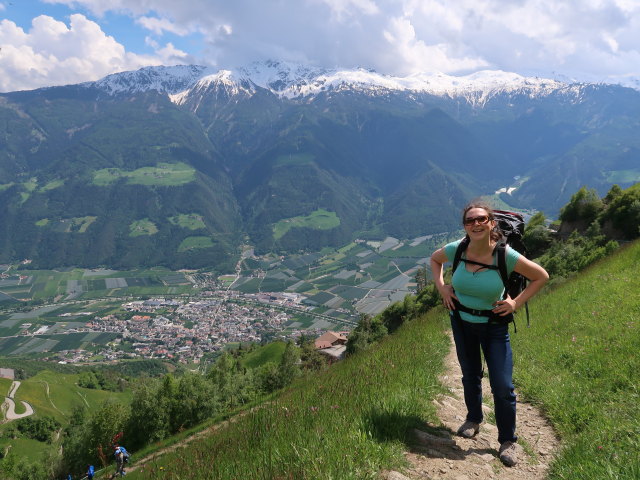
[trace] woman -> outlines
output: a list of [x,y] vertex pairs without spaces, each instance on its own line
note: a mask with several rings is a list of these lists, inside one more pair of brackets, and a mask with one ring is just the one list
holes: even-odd
[[[467,415],[466,420],[457,431],[458,435],[468,438],[475,437],[483,419],[481,381],[483,374],[481,349],[487,364],[492,392],[494,397],[496,425],[498,430],[500,460],[509,467],[517,464],[517,454],[515,429],[516,411],[516,397],[512,380],[513,362],[507,323],[514,312],[541,289],[548,279],[548,274],[541,266],[529,260],[510,247],[506,247],[506,260],[508,272],[515,271],[530,280],[527,286],[515,299],[507,296],[503,300],[504,285],[498,271],[477,264],[497,265],[494,250],[502,235],[497,230],[492,209],[484,203],[476,202],[467,206],[463,212],[462,221],[469,243],[452,278],[452,285],[445,284],[443,278],[443,264],[453,261],[456,250],[461,240],[447,244],[433,253],[430,262],[433,278],[445,306],[450,312],[453,335],[457,354],[461,369]],[[479,316],[455,309],[457,304],[478,311],[491,310],[491,317]]]

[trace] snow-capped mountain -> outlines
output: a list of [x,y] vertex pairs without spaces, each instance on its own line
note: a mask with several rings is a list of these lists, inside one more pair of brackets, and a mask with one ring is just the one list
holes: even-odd
[[105,92],[110,95],[125,94],[130,94],[154,90],[164,93],[171,94],[180,92],[193,85],[197,80],[210,73],[208,67],[191,65],[179,65],[175,66],[163,66],[145,67],[135,71],[129,71],[109,75],[95,82],[87,82],[81,85],[88,87],[94,87]]
[[525,77],[518,74],[500,71],[481,71],[465,76],[454,76],[441,73],[429,74],[423,73],[402,77],[385,75],[366,69],[334,69],[330,70],[299,64],[275,61],[253,62],[248,66],[230,70],[224,69],[217,71],[201,66],[148,67],[135,71],[110,75],[101,80],[86,85],[96,87],[111,95],[156,90],[170,95],[173,102],[181,105],[192,94],[222,87],[229,95],[243,94],[251,95],[258,89],[265,89],[280,97],[291,99],[315,96],[323,92],[350,89],[375,95],[393,92],[421,93],[451,98],[462,97],[472,104],[481,105],[493,96],[504,93],[518,93],[533,97],[548,95],[559,90],[576,89],[575,85],[551,79],[535,77]]

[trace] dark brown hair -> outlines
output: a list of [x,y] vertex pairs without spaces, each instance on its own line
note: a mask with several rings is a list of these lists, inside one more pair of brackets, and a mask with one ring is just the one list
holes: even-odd
[[[468,211],[474,208],[480,208],[486,211],[490,221],[494,221],[495,217],[492,209],[490,205],[483,201],[479,200],[470,202],[463,210],[462,216],[462,220],[463,226]],[[497,242],[503,237],[496,225],[492,230],[490,236],[491,240]]]

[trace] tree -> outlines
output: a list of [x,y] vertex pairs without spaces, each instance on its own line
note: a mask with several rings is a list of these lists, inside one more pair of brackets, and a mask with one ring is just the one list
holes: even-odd
[[416,283],[417,287],[416,293],[419,294],[426,287],[428,280],[427,266],[426,264],[421,267],[419,267],[416,273],[415,278]]
[[527,224],[523,238],[523,242],[528,252],[528,256],[532,258],[536,258],[547,250],[553,239],[551,231],[546,227],[546,218],[542,212],[538,212],[532,216]]
[[278,369],[279,384],[281,388],[290,384],[294,379],[300,375],[300,369],[299,365],[300,357],[298,346],[297,348],[291,339],[286,345]]
[[257,368],[254,373],[254,383],[256,389],[263,393],[270,393],[280,388],[279,384],[278,365],[273,362],[266,362],[266,363]]
[[301,369],[308,371],[319,371],[327,365],[327,357],[319,352],[315,347],[315,341],[310,337],[306,337],[309,339],[300,344],[300,353]]
[[564,222],[580,222],[587,226],[591,224],[603,210],[603,203],[597,193],[594,189],[587,190],[584,186],[572,196],[568,204],[561,209],[560,216],[560,220]]
[[357,326],[351,333],[348,338],[346,351],[348,355],[367,349],[371,343],[376,342],[387,334],[387,329],[383,323],[381,316],[377,316],[373,318],[369,315],[361,314]]
[[137,382],[133,390],[133,397],[131,403],[131,414],[127,429],[130,433],[131,445],[132,448],[139,448],[148,443],[152,443],[167,437],[169,433],[169,411],[167,399],[161,393],[159,380],[154,379],[147,379]]
[[640,183],[620,193],[608,194],[610,201],[607,206],[607,209],[604,215],[604,220],[609,220],[617,231],[621,233],[627,239],[633,239],[640,236]]
[[184,428],[188,428],[201,422],[213,415],[216,411],[217,405],[217,400],[214,391],[213,385],[199,374],[190,372],[185,374],[179,379],[175,395],[170,399],[171,405],[170,425],[171,433],[175,433]]
[[100,451],[109,452],[112,440],[117,433],[123,432],[129,418],[129,407],[112,400],[107,400],[96,410],[85,416],[81,424],[73,424],[68,427],[63,444],[63,452],[64,463],[74,471],[79,472],[89,463],[100,463]]

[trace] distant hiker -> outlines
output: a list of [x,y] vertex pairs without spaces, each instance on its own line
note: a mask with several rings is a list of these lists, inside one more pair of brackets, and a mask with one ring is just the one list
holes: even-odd
[[[508,325],[513,318],[513,313],[541,289],[548,279],[548,274],[541,266],[531,261],[507,245],[505,249],[507,270],[509,274],[514,271],[526,277],[530,282],[514,299],[505,293],[505,286],[497,268],[496,247],[501,239],[492,210],[487,204],[476,202],[468,205],[463,211],[462,221],[466,235],[465,239],[450,243],[433,252],[430,263],[433,279],[446,307],[450,312],[452,330],[458,359],[461,367],[465,402],[467,409],[466,419],[456,433],[469,439],[476,435],[483,420],[481,379],[483,375],[481,350],[486,361],[495,407],[495,415],[498,434],[500,460],[508,467],[517,464],[516,431],[516,397],[512,380],[513,364]],[[443,265],[454,260],[457,248],[463,240],[468,243],[459,268],[455,269],[452,279],[452,285],[445,284],[443,278]]]
[[86,474],[88,480],[92,480],[93,479],[95,474],[95,470],[93,465],[88,465],[87,471]]
[[129,455],[125,448],[116,444],[114,454],[116,462],[116,476],[118,475],[123,476],[127,474],[124,470],[125,465],[128,461]]

